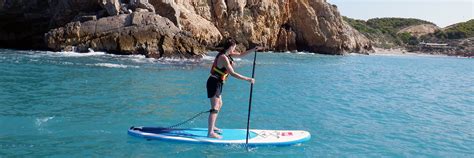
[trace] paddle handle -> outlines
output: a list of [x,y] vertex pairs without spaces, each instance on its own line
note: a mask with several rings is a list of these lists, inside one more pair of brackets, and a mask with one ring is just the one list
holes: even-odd
[[[250,88],[249,106],[248,111],[247,128],[246,140],[246,144],[248,144],[249,132],[250,122],[251,106],[252,101],[253,87],[254,84],[252,82]],[[254,78],[255,72],[255,68],[257,52],[256,50],[254,53],[254,58],[252,72],[252,78]]]

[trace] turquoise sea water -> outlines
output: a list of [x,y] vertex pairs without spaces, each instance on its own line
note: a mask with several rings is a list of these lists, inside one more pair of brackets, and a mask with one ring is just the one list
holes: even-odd
[[[300,145],[285,147],[258,147],[247,151],[243,146],[220,146],[149,141],[128,136],[126,131],[131,125],[168,126],[184,120],[199,112],[210,109],[205,87],[212,59],[209,55],[202,60],[159,60],[147,59],[141,56],[120,56],[97,53],[80,54],[76,53],[0,50],[0,157],[22,156],[93,157],[243,157],[345,157],[349,156],[362,157],[368,156],[411,157],[415,156],[440,157],[474,157],[474,59],[433,56],[405,56],[401,55],[381,56],[352,55],[346,56],[331,56],[308,54],[284,54],[264,53],[258,54],[251,122],[251,129],[283,129],[306,130],[312,134],[312,139]],[[249,88],[249,83],[231,78],[225,85],[223,94],[224,104],[218,119],[218,128],[246,128]],[[237,60],[236,71],[250,76],[253,55]],[[207,127],[207,116],[202,116],[184,127]]]

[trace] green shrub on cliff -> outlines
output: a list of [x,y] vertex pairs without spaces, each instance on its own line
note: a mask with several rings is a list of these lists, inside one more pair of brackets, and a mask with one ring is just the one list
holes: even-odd
[[362,20],[353,19],[343,16],[343,19],[347,22],[354,28],[360,32],[366,34],[371,34],[382,33],[378,30],[373,28],[368,25],[367,25],[366,21]]
[[381,31],[385,34],[389,34],[393,36],[396,36],[397,32],[402,29],[411,26],[425,24],[434,24],[430,22],[422,20],[417,19],[405,18],[376,18],[374,19],[370,19],[367,21],[367,25],[372,27]]
[[[443,39],[441,40],[447,39],[447,35],[444,31],[440,30],[438,30],[433,34],[436,38]],[[427,35],[430,36],[432,35]]]
[[383,34],[379,29],[373,28],[367,24],[367,22],[363,20],[352,19],[347,17],[343,16],[344,21],[345,21],[354,28],[367,37],[372,40],[377,39],[384,39],[380,42],[384,44],[380,44],[379,47],[391,47],[391,44],[393,40],[392,37],[389,37]]
[[405,32],[397,34],[398,39],[399,39],[404,43],[402,44],[415,45],[419,44],[419,39],[415,36],[414,36],[407,32]]
[[408,43],[410,39],[412,36],[411,34],[407,32],[403,32],[403,33],[398,34],[398,38],[405,43]]
[[439,38],[456,39],[467,38],[474,37],[474,19],[473,19],[466,22],[459,23],[448,27],[443,31],[442,31],[435,33],[435,36]]

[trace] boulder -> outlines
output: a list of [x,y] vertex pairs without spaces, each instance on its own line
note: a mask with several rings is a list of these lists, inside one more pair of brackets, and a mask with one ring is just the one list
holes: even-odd
[[155,11],[155,9],[153,5],[148,2],[150,1],[146,0],[130,0],[129,5],[132,8],[136,10],[137,9],[143,9],[154,13]]
[[221,41],[222,37],[222,36],[220,32],[216,26],[211,22],[207,20],[196,14],[187,11],[183,11],[181,14],[180,19],[181,22],[183,27],[182,28],[183,30],[188,32],[203,45],[208,47],[212,47],[213,46],[217,43]]
[[131,14],[126,14],[110,17],[102,18],[95,21],[88,21],[83,23],[79,22],[70,23],[65,26],[49,31],[45,36],[49,48],[58,51],[64,50],[71,47],[76,47],[76,51],[88,51],[89,48],[99,51],[105,51],[118,54],[142,54],[147,56],[156,58],[165,57],[198,58],[204,53],[204,48],[194,39],[185,33],[180,31],[172,22],[167,19],[153,13],[147,12],[135,12]]
[[180,11],[177,5],[174,1],[175,0],[150,0],[150,4],[156,9],[156,13],[162,16],[167,18],[173,22],[178,28],[181,28],[180,19]]
[[107,11],[108,15],[112,16],[117,15],[120,13],[121,3],[120,4],[119,0],[100,0],[100,5]]

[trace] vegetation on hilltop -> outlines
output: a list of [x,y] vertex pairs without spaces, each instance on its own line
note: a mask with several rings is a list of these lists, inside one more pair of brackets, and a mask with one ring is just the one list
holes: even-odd
[[444,39],[458,39],[474,37],[474,19],[464,22],[459,23],[449,26],[443,30],[438,31],[434,34],[437,38]]
[[395,18],[381,18],[369,19],[368,21],[353,19],[347,17],[343,17],[345,21],[349,23],[353,27],[373,41],[374,41],[375,46],[385,48],[389,48],[398,47],[405,44],[417,44],[418,42],[417,38],[408,33],[404,33],[398,34],[400,30],[410,26],[425,24],[430,24],[434,25],[433,23],[426,21],[417,19]]
[[[437,53],[449,55],[466,56],[474,56],[474,48],[472,44],[474,40],[474,19],[469,21],[456,24],[447,27],[443,29],[439,29],[435,24],[427,21],[416,19],[392,18],[382,18],[370,19],[366,21],[353,19],[347,17],[343,17],[344,21],[363,34],[370,39],[375,47],[388,49],[395,48],[403,48],[409,51],[418,51],[428,53]],[[426,47],[423,45],[417,45],[421,42],[434,43],[444,43],[449,45],[439,48]],[[425,35],[418,32],[420,32],[426,31]],[[426,26],[422,24],[428,24]]]
[[373,28],[380,30],[381,32],[385,34],[389,34],[393,36],[396,36],[398,31],[399,31],[404,28],[411,26],[425,24],[427,24],[436,25],[432,23],[427,21],[417,19],[409,18],[376,18],[374,19],[369,19],[366,23]]
[[366,34],[374,34],[383,33],[380,30],[373,28],[367,24],[367,22],[363,20],[353,19],[343,16],[343,19],[347,22],[354,28],[358,30],[360,32]]
[[474,19],[469,21],[456,24],[448,27],[443,30],[439,30],[432,34],[426,35],[422,37],[416,37],[411,34],[406,32],[400,34],[399,31],[405,28],[412,26],[424,24],[436,25],[431,22],[426,21],[417,19],[405,18],[380,18],[370,19],[366,21],[362,20],[352,19],[347,17],[343,17],[346,22],[359,31],[375,42],[374,44],[379,47],[385,48],[389,47],[389,48],[398,46],[409,45],[414,45],[418,44],[420,40],[440,41],[444,42],[451,39],[460,39],[474,37]]

